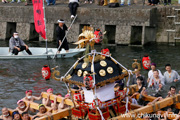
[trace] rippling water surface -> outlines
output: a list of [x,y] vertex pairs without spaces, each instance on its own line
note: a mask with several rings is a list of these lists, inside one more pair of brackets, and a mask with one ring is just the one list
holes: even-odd
[[[61,72],[61,75],[64,75],[67,71],[80,55],[73,58],[53,60],[0,60],[0,110],[2,107],[15,108],[17,107],[16,103],[17,101],[25,96],[25,91],[30,89],[33,90],[33,94],[35,95],[39,95],[42,91],[46,91],[46,89],[50,87],[54,89],[54,93],[61,93],[64,95],[67,91],[65,86],[64,83],[53,80],[47,81],[44,80],[41,75],[41,69],[44,64],[50,64],[50,67],[54,67],[58,65],[60,67],[58,68]],[[179,74],[180,72],[180,48],[179,46],[157,45],[147,45],[149,46],[141,47],[119,46],[113,47],[109,47],[113,57],[116,59],[127,68],[132,70],[131,66],[134,58],[141,59],[145,53],[149,54],[153,62],[157,63],[157,68],[161,70],[163,74],[165,70],[164,65],[168,63],[172,64],[173,69],[177,70]],[[37,46],[45,47],[44,43],[38,42],[32,42],[27,44],[30,46]],[[4,41],[0,41],[1,43],[1,47],[4,46],[8,46],[8,43]],[[147,72],[149,72],[143,69],[141,73],[147,77]],[[57,46],[53,43],[49,43],[48,46],[51,47],[55,47]],[[101,46],[99,45],[94,47],[99,51],[101,50]],[[166,91],[170,87],[166,87]],[[176,83],[177,88],[179,85],[177,84]]]

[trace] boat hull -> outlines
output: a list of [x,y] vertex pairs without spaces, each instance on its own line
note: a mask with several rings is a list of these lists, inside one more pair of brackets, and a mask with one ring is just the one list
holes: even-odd
[[[56,55],[57,49],[58,48],[48,48],[48,54],[46,54],[46,48],[33,47],[29,48],[33,55],[29,55],[25,52],[27,51],[18,52],[20,53],[17,55],[11,55],[13,54],[9,52],[9,48],[7,47],[0,47],[0,59],[41,59],[54,58],[55,53]],[[55,58],[67,58],[72,57],[80,53],[85,51],[85,49],[69,49],[69,52],[66,52],[63,48],[61,52],[57,54]]]

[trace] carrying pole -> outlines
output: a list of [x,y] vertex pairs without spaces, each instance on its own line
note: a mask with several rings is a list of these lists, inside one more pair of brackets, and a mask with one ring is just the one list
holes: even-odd
[[70,28],[66,33],[61,43],[58,48],[56,53],[53,58],[54,60],[56,56],[59,49],[62,45],[67,35],[70,30],[72,25],[73,25],[74,22],[77,17],[77,15],[76,15],[73,20],[69,28]]

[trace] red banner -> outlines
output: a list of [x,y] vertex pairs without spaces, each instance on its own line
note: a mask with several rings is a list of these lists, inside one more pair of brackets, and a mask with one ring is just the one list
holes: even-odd
[[33,4],[34,14],[34,18],[35,28],[38,34],[39,33],[45,40],[46,38],[45,26],[44,15],[43,4],[43,0],[32,0]]

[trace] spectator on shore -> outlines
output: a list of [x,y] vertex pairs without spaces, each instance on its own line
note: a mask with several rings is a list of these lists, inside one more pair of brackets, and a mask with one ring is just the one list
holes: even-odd
[[139,73],[141,72],[137,70],[139,69],[135,69],[135,71],[137,71],[132,77],[132,84],[137,84],[136,80],[137,82],[137,77],[141,76],[143,80],[143,85],[146,86],[147,86],[147,81],[144,76]]
[[171,5],[171,0],[164,0],[164,5]]
[[148,0],[148,5],[152,5],[153,6],[159,3],[159,0]]
[[9,43],[10,52],[12,52],[12,54],[17,55],[18,55],[18,53],[24,50],[26,50],[26,52],[30,55],[32,55],[31,51],[30,51],[28,46],[20,39],[18,35],[20,35],[16,32],[14,32],[12,37],[10,38]]
[[3,109],[2,107],[2,116],[1,114],[0,119],[7,120],[12,120],[12,116],[11,118],[8,108],[4,107]]
[[14,110],[16,110],[21,114],[24,112],[28,112],[30,106],[29,102],[27,106],[25,104],[23,100],[19,100],[17,103],[18,107]]
[[12,116],[13,120],[21,120],[21,116],[18,111],[14,111],[12,114]]
[[153,73],[153,77],[150,78],[150,83],[149,81],[148,87],[150,87],[157,91],[157,92],[161,90],[162,90],[163,85],[165,85],[164,82],[164,78],[162,78],[159,74],[158,70],[154,70]]
[[[129,6],[131,5],[131,0],[127,0],[128,7]],[[119,5],[124,6],[124,1],[126,0],[121,0],[121,4]]]
[[2,3],[8,3],[8,1],[6,0],[2,0]]
[[25,0],[25,6],[30,5],[28,4],[32,4],[32,0]]
[[48,7],[52,2],[52,5],[55,5],[56,4],[56,0],[46,0],[47,4]]
[[75,19],[74,18],[76,15],[77,9],[79,6],[79,0],[69,0],[69,6],[68,4],[70,11],[71,15],[71,19]]
[[163,76],[160,70],[158,69],[156,69],[156,64],[155,63],[151,63],[151,69],[148,73],[148,78],[147,82],[149,83],[151,77],[153,77],[153,74],[154,70],[158,70],[159,75],[162,79],[163,77]]
[[[17,2],[16,1],[16,0],[12,0],[11,3]],[[17,0],[19,1],[16,3],[21,3],[21,0]]]
[[164,74],[165,83],[169,83],[176,82],[179,80],[179,75],[176,71],[171,69],[171,65],[170,64],[166,64],[165,66],[166,72]]

